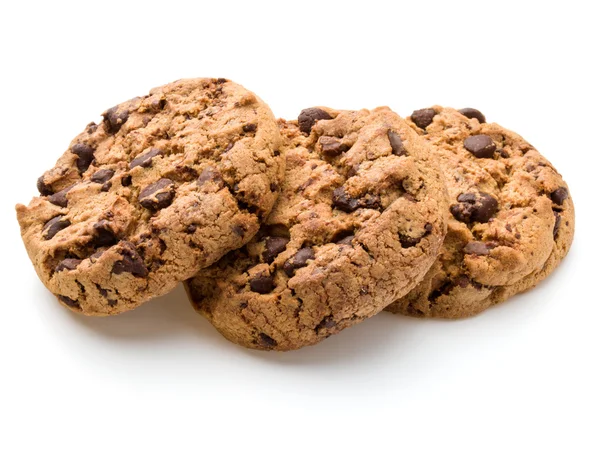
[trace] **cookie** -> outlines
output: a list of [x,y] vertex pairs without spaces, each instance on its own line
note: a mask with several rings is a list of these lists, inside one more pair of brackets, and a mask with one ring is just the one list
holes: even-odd
[[73,141],[54,167],[38,179],[38,186],[41,196],[34,198],[28,206],[16,205],[17,215],[26,249],[41,280],[64,306],[87,315],[112,315],[132,309],[151,298],[164,294],[202,267],[209,266],[226,253],[247,243],[258,230],[261,222],[269,213],[276,199],[283,174],[284,157],[280,152],[281,138],[277,122],[269,109],[255,94],[226,79],[186,79],[153,89],[146,96],[134,98],[105,111],[99,124],[91,123]]
[[243,248],[230,253],[223,259],[186,283],[191,302],[197,311],[203,315],[229,340],[249,348],[286,351],[314,344],[379,312],[395,298],[413,288],[435,260],[445,235],[447,198],[441,175],[429,158],[429,152],[424,143],[404,120],[387,108],[356,111],[338,111],[326,108],[313,108],[302,111],[297,121],[281,123],[286,159],[286,174],[281,193],[273,210],[255,238]]
[[457,318],[472,316],[518,293],[534,286],[551,272],[567,254],[573,238],[574,228],[574,209],[567,185],[553,166],[533,147],[520,136],[495,124],[488,124],[480,111],[470,108],[458,110],[436,106],[414,112],[409,119],[414,128],[430,143],[446,179],[451,204],[447,211],[448,231],[440,256],[417,288],[388,307],[387,310],[414,316]]

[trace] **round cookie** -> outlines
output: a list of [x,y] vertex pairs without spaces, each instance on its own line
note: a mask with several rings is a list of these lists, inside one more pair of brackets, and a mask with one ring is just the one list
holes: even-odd
[[281,137],[277,122],[270,110],[255,94],[226,79],[185,79],[151,90],[147,96],[134,98],[107,110],[100,124],[91,123],[73,141],[54,167],[38,179],[39,196],[33,199],[28,206],[16,205],[17,215],[26,249],[41,280],[63,305],[87,315],[111,315],[132,309],[147,300],[167,292],[205,266],[212,264],[229,251],[243,245],[251,239],[274,204],[284,172],[284,156],[280,153]]
[[485,123],[485,118],[481,112],[470,108],[457,110],[436,106],[417,111],[408,119],[416,130],[430,143],[446,179],[450,200],[448,214],[448,232],[439,257],[418,287],[391,305],[386,310],[414,316],[457,318],[472,316],[518,293],[534,286],[548,275],[559,263],[569,250],[574,234],[574,208],[566,183],[551,164],[534,148],[520,136],[497,125]]
[[314,344],[379,312],[395,298],[413,288],[435,260],[445,235],[447,198],[441,175],[429,158],[429,152],[424,143],[404,120],[387,108],[356,111],[338,111],[326,108],[313,108],[302,111],[297,122],[281,122],[286,159],[286,174],[281,193],[273,210],[254,239],[243,248],[233,252],[186,283],[192,304],[204,316],[229,340],[249,348],[286,351]]

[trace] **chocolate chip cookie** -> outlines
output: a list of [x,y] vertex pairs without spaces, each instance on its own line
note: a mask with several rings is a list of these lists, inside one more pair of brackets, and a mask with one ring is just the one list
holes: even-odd
[[474,315],[493,305],[534,286],[551,272],[568,252],[574,234],[574,208],[567,186],[554,167],[534,148],[520,136],[495,124],[488,124],[480,111],[470,108],[458,110],[436,106],[414,112],[408,121],[431,145],[444,174],[450,196],[450,206],[448,210],[448,232],[439,257],[417,288],[388,307],[389,311],[415,316],[458,318]]
[[146,96],[135,98],[104,111],[100,124],[91,123],[73,141],[54,167],[39,178],[37,185],[41,195],[33,199],[28,206],[17,205],[17,214],[25,246],[41,280],[67,308],[89,315],[112,315],[131,309],[151,298],[166,293],[201,268],[213,263],[226,253],[247,243],[258,230],[274,204],[284,172],[284,158],[280,152],[281,138],[277,122],[269,109],[255,94],[226,79],[186,79],[153,89]]
[[447,198],[441,175],[429,158],[429,150],[407,123],[387,108],[356,111],[338,111],[326,108],[311,108],[302,111],[297,121],[281,123],[286,159],[286,174],[281,193],[273,210],[253,240],[241,249],[231,252],[217,263],[186,283],[192,304],[204,316],[229,340],[249,348],[284,351],[314,344],[379,312],[395,298],[406,293],[416,285],[436,258],[445,234]]

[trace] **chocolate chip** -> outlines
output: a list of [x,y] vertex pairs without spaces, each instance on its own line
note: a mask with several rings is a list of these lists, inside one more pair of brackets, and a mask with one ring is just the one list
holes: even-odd
[[327,112],[321,109],[317,108],[309,108],[301,111],[298,117],[298,122],[300,131],[307,134],[311,132],[312,128],[316,121],[321,120],[331,120],[332,118]]
[[145,168],[151,167],[152,163],[152,159],[155,157],[163,154],[162,151],[157,148],[152,148],[147,152],[142,154],[133,159],[129,164],[129,169],[132,169],[138,166]]
[[267,237],[265,241],[265,250],[262,255],[264,260],[270,263],[274,260],[276,256],[285,250],[286,246],[289,242],[289,239],[284,237]]
[[68,192],[75,186],[73,185],[72,185],[48,197],[48,201],[51,203],[56,205],[60,207],[66,207],[68,203],[68,201],[66,197],[67,192]]
[[187,226],[186,231],[187,233],[192,234],[197,230],[197,226],[195,224],[191,224]]
[[197,180],[197,185],[200,186],[204,185],[207,182],[214,182],[220,187],[224,186],[224,182],[220,173],[216,168],[208,166],[200,174]]
[[88,168],[94,159],[94,155],[95,149],[85,144],[79,143],[71,147],[70,151],[74,154],[78,156],[76,163],[79,172],[84,173]]
[[289,277],[293,276],[296,269],[301,268],[307,265],[309,260],[315,259],[315,254],[313,248],[302,248],[291,258],[285,262],[283,268],[285,272]]
[[252,123],[248,123],[250,124],[245,124],[242,129],[246,133],[251,132],[255,132],[257,129],[257,125]]
[[63,260],[56,266],[54,271],[57,272],[63,271],[65,270],[70,271],[75,269],[82,261],[83,260],[72,258],[67,258]]
[[258,345],[259,345],[266,348],[272,348],[277,346],[277,342],[272,338],[264,333],[260,333],[258,337],[258,342],[257,340]]
[[54,192],[53,191],[50,185],[49,185],[44,182],[44,177],[43,175],[38,178],[37,183],[37,188],[40,194],[44,196],[50,195]]
[[[331,241],[338,244],[349,244],[352,240],[354,236],[354,230],[352,229],[345,229],[337,232],[333,235]],[[346,240],[346,243],[341,241]],[[346,239],[350,238],[350,240]]]
[[460,194],[456,199],[460,202],[451,206],[450,210],[454,218],[465,223],[479,222],[482,223],[488,222],[491,217],[498,211],[498,203],[496,199],[490,195],[482,192],[475,193],[468,193]]
[[107,131],[111,134],[114,134],[118,132],[123,124],[127,121],[129,115],[129,111],[118,112],[118,105],[109,109],[102,114],[104,118],[107,127]]
[[126,272],[132,274],[137,277],[144,277],[148,275],[148,271],[142,259],[136,250],[133,244],[129,242],[122,242],[120,252],[122,259],[114,263],[111,272],[118,275]]
[[68,227],[71,223],[67,218],[66,220],[65,215],[58,215],[47,222],[44,226],[42,232],[45,240],[51,239],[60,231]]
[[111,182],[107,182],[103,184],[100,190],[102,191],[100,192],[105,192],[109,191],[112,186],[112,184]]
[[340,139],[334,137],[326,136],[321,136],[318,141],[321,147],[321,152],[324,156],[329,157],[335,157],[348,150],[347,146],[341,143]]
[[488,222],[498,210],[498,204],[497,200],[493,197],[487,194],[482,193],[477,204],[478,207],[475,208],[471,216],[472,221],[483,223]]
[[166,99],[162,98],[161,99],[155,98],[153,98],[153,99],[149,106],[149,110],[153,112],[159,112],[159,111],[164,109],[167,104],[167,103]]
[[97,171],[91,176],[91,181],[96,183],[103,184],[112,178],[114,174],[114,170],[108,169],[101,169]]
[[351,245],[353,240],[354,240],[354,235],[350,235],[341,239],[336,242],[338,245]]
[[482,242],[476,241],[472,241],[467,243],[463,249],[463,252],[466,254],[476,255],[481,256],[488,255],[490,251],[486,244]]
[[407,248],[416,246],[421,240],[421,237],[415,238],[416,237],[411,237],[401,233],[399,233],[399,238],[402,248]]
[[568,198],[569,194],[567,189],[563,187],[560,187],[554,191],[550,194],[550,197],[553,202],[558,205],[562,205],[564,201]]
[[555,222],[553,229],[553,235],[554,239],[556,239],[560,226],[562,219],[561,215],[556,211],[552,211],[554,212]]
[[79,303],[78,300],[74,300],[66,296],[62,295],[57,295],[57,298],[63,303],[69,307],[77,309],[81,308]]
[[[107,303],[110,307],[113,307],[117,305],[118,301],[114,299],[109,299],[108,298]],[[103,291],[107,292],[106,290]],[[102,295],[105,296],[107,295]],[[101,292],[102,294],[102,291]]]
[[404,146],[400,136],[395,132],[391,130],[388,130],[387,134],[392,150],[392,154],[399,156],[404,156],[408,154]]
[[464,147],[476,157],[479,158],[492,158],[496,149],[496,146],[490,137],[486,135],[474,135],[476,136],[471,136],[465,139],[464,143]]
[[367,208],[376,209],[380,207],[380,199],[378,196],[368,195],[359,199],[354,198],[347,194],[343,187],[338,187],[333,192],[333,206],[345,212],[350,213],[360,208]]
[[113,245],[118,241],[110,225],[110,222],[106,220],[101,220],[92,226],[95,234],[93,241],[95,247],[109,246]]
[[335,327],[337,323],[334,320],[332,316],[326,316],[315,328],[315,332],[317,333],[322,329],[331,329]]
[[127,175],[122,178],[121,179],[121,185],[124,187],[130,186],[132,183],[132,179],[131,175]]
[[271,293],[275,287],[274,278],[270,275],[260,274],[250,280],[250,287],[251,291],[261,294]]
[[437,114],[435,110],[430,108],[426,108],[424,109],[416,110],[412,113],[411,118],[412,120],[419,128],[424,129],[433,122],[433,118]]
[[485,117],[479,110],[472,108],[464,108],[457,111],[466,117],[472,119],[470,118],[474,118],[477,119],[479,123],[486,123],[486,121]]
[[460,275],[455,282],[459,287],[464,288],[465,288],[472,283],[469,277],[463,274],[464,275]]
[[162,178],[156,182],[145,187],[139,194],[138,199],[141,205],[145,208],[154,211],[165,208],[171,204],[175,195],[173,182],[167,178]]
[[86,130],[88,134],[93,134],[97,129],[98,125],[94,122],[93,121],[86,125]]
[[237,235],[241,237],[243,237],[244,236],[246,231],[245,231],[244,227],[243,227],[239,225],[233,225],[232,227],[232,231]]
[[358,200],[348,195],[343,187],[337,187],[333,192],[333,205],[337,208],[345,212],[349,213],[354,211],[359,208],[359,204]]

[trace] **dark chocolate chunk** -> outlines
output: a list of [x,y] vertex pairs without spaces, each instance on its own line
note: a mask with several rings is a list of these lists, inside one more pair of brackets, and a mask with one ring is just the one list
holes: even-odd
[[568,198],[568,190],[564,187],[560,187],[554,191],[550,194],[550,197],[553,202],[558,205],[562,205],[564,201]]
[[105,112],[102,115],[106,124],[108,133],[113,134],[117,133],[125,122],[126,122],[129,116],[129,111],[118,112],[118,105],[109,109]]
[[318,141],[321,147],[321,151],[324,156],[329,157],[335,157],[339,155],[348,150],[347,146],[341,143],[341,140],[337,138],[328,136],[321,136]]
[[157,148],[152,148],[148,151],[138,156],[132,160],[129,164],[129,169],[132,169],[138,166],[145,168],[151,167],[152,163],[152,159],[157,156],[162,155],[162,151]]
[[271,292],[275,287],[274,278],[270,275],[261,274],[256,276],[250,280],[250,287],[251,291],[261,294],[266,294]]
[[337,208],[345,212],[349,213],[354,211],[359,208],[359,203],[357,199],[352,197],[348,195],[343,187],[337,187],[333,192],[333,205]]
[[120,250],[121,260],[115,262],[111,272],[118,275],[126,272],[132,274],[137,277],[144,277],[148,275],[148,271],[142,259],[135,248],[134,245],[129,242],[122,242]]
[[420,128],[424,129],[433,122],[433,118],[437,114],[435,110],[430,108],[427,108],[414,111],[411,116],[412,121]]
[[496,146],[493,141],[489,136],[485,135],[476,135],[468,137],[464,141],[464,147],[476,157],[479,158],[492,158],[496,150]]
[[312,128],[316,121],[321,120],[329,120],[333,118],[325,111],[321,109],[315,108],[309,108],[301,111],[298,117],[298,123],[300,131],[307,134],[311,132]]
[[47,222],[44,226],[42,231],[44,239],[47,240],[51,239],[60,231],[68,227],[72,223],[67,219],[66,219],[64,215],[58,215]]
[[455,284],[459,286],[461,288],[465,288],[472,283],[469,277],[463,274],[461,275],[459,275],[455,282]]
[[350,235],[341,239],[336,242],[338,245],[351,245],[353,240],[354,240],[354,235]]
[[365,208],[378,209],[381,205],[380,198],[375,195],[368,194],[361,198],[357,199],[352,197],[346,193],[344,187],[338,187],[333,192],[333,206],[345,212],[351,213],[359,208]]
[[232,231],[237,235],[241,237],[243,237],[244,236],[246,231],[244,227],[240,225],[233,225],[232,227]]
[[[354,230],[352,229],[344,229],[346,230],[341,230],[335,233],[332,237],[331,241],[338,244],[349,244],[352,240],[354,236]],[[350,238],[349,240],[347,239]],[[346,242],[341,242],[344,241]]]
[[557,211],[553,211],[554,213],[555,219],[555,223],[553,229],[553,236],[556,240],[562,219],[561,215]]
[[110,225],[110,222],[106,220],[101,220],[94,224],[93,228],[95,235],[93,239],[93,243],[95,247],[109,246],[113,245],[118,241]]
[[479,222],[482,223],[488,222],[498,210],[498,203],[496,199],[490,195],[482,192],[478,192],[476,193],[468,193],[460,194],[457,198],[459,203],[451,206],[450,210],[454,218],[465,223]]
[[463,249],[463,253],[467,254],[475,255],[479,256],[488,255],[490,251],[488,247],[485,243],[477,241],[472,241],[467,243]]
[[64,304],[71,308],[80,309],[81,309],[80,305],[78,301],[79,300],[74,300],[66,296],[62,295],[57,295],[57,298]]
[[121,185],[124,187],[130,186],[132,183],[132,179],[131,175],[127,175],[122,178],[121,179]]
[[260,333],[258,337],[257,344],[265,348],[272,348],[277,346],[277,342],[272,338],[266,334],[262,333]]
[[401,233],[399,233],[399,238],[402,248],[407,248],[416,246],[421,240],[422,237],[411,237]]
[[269,263],[273,262],[276,256],[285,250],[286,246],[289,242],[289,238],[281,237],[267,237],[265,241],[265,250],[262,255],[263,255],[263,259]]
[[317,334],[322,329],[331,329],[335,327],[337,323],[334,320],[332,316],[327,316],[316,326],[315,331]]
[[408,154],[405,148],[401,139],[400,135],[395,132],[391,130],[388,130],[387,134],[392,150],[392,154],[399,156],[403,156]]
[[154,211],[165,208],[171,204],[175,195],[173,182],[167,178],[162,178],[156,182],[145,187],[139,194],[138,199],[141,205],[145,208]]
[[55,272],[59,272],[65,270],[70,271],[75,269],[82,261],[83,260],[72,258],[67,258],[63,260],[55,267]]
[[225,183],[224,182],[220,173],[216,168],[208,166],[203,170],[198,177],[197,181],[197,185],[200,186],[204,185],[207,182],[211,182],[216,183],[219,187],[223,187]]
[[113,171],[115,170],[107,169],[101,169],[97,171],[91,176],[91,181],[96,183],[103,184],[110,180],[113,176],[115,172]]
[[67,187],[56,193],[49,196],[48,199],[49,202],[58,206],[62,207],[66,207],[68,203],[68,201],[66,197],[67,192],[69,192],[74,186],[75,185],[70,185],[72,186]]
[[44,177],[43,175],[38,178],[37,183],[37,188],[40,194],[43,196],[52,195],[53,191],[50,185],[46,184],[44,181]]
[[93,121],[86,125],[86,130],[88,134],[93,134],[97,129],[98,125],[94,122]]
[[257,130],[257,125],[252,123],[247,123],[249,124],[245,124],[242,129],[245,133],[254,132]]
[[79,143],[72,146],[70,150],[73,154],[78,156],[76,163],[79,172],[84,173],[88,168],[94,159],[94,155],[95,149],[85,144]]
[[293,276],[296,269],[301,268],[307,265],[309,260],[315,259],[315,254],[313,248],[302,248],[291,258],[285,262],[283,268],[285,272],[289,277]]
[[466,117],[472,119],[470,118],[474,118],[477,119],[479,123],[486,123],[486,121],[485,117],[479,110],[472,108],[464,108],[457,111]]

